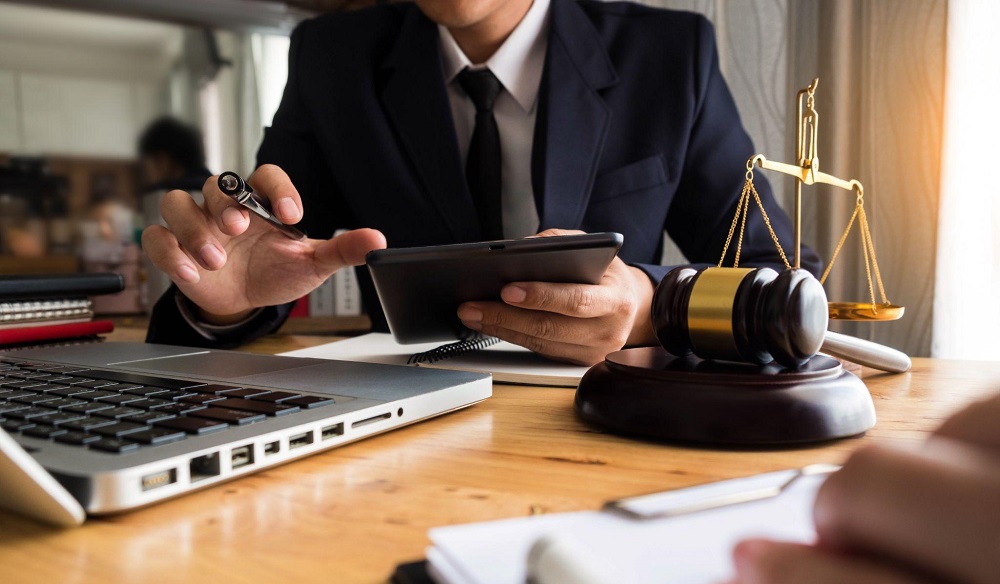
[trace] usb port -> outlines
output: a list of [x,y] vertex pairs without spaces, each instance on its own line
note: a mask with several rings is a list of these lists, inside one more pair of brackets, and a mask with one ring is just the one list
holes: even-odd
[[280,441],[274,441],[264,445],[264,452],[265,456],[276,454],[280,451]]
[[172,469],[148,475],[142,477],[141,482],[143,491],[151,490],[160,487],[175,483],[177,480],[177,473],[176,469]]
[[314,442],[313,432],[309,431],[298,435],[292,436],[289,440],[289,448],[293,449],[309,445]]
[[344,434],[344,428],[343,423],[337,423],[337,424],[329,426],[322,428],[321,433],[321,440],[328,440],[333,438]]
[[220,475],[221,471],[220,466],[219,454],[216,452],[192,458],[189,464],[191,482],[195,482]]
[[253,463],[253,445],[248,444],[232,449],[231,454],[231,468],[235,470],[236,469]]

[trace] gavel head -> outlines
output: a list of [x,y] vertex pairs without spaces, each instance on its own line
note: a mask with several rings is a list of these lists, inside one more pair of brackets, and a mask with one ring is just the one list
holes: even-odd
[[669,272],[656,288],[652,306],[652,324],[662,346],[670,353],[681,356],[693,353],[700,358],[766,364],[773,361],[790,368],[798,368],[820,350],[828,325],[827,297],[817,279],[804,269],[790,269],[779,273],[769,268],[704,268],[678,267]]

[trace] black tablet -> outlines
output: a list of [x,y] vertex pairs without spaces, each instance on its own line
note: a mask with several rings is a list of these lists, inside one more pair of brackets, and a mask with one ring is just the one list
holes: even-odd
[[461,324],[456,314],[459,304],[468,301],[499,301],[502,287],[512,282],[598,283],[623,243],[623,235],[616,233],[594,233],[423,247],[382,249],[367,253],[366,261],[391,331],[398,343],[413,343],[462,339],[475,334]]

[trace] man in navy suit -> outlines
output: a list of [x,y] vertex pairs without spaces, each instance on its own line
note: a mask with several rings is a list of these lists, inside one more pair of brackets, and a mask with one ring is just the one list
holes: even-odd
[[[478,241],[494,236],[521,237],[548,230],[616,231],[624,234],[624,247],[599,286],[528,282],[507,285],[501,302],[470,302],[458,308],[458,316],[471,328],[520,344],[550,358],[589,364],[624,346],[656,343],[648,317],[653,288],[669,268],[659,265],[664,229],[692,263],[717,263],[740,195],[747,160],[754,152],[720,72],[712,27],[703,17],[624,3],[564,0],[418,0],[305,21],[292,35],[288,81],[282,103],[262,143],[251,185],[270,200],[280,220],[302,227],[312,238],[296,243],[249,216],[208,181],[202,207],[181,191],[169,195],[160,209],[169,227],[151,226],[142,241],[153,262],[176,282],[154,309],[148,341],[193,345],[234,345],[278,328],[288,314],[288,303],[308,293],[340,267],[361,264],[370,249]],[[478,175],[484,113],[499,134],[499,200],[484,224]],[[758,214],[750,213],[740,263],[781,267],[775,248]],[[791,226],[759,174],[756,184],[780,241],[791,242]],[[360,269],[362,292],[375,329],[385,329],[384,317],[366,273]],[[496,89],[483,104],[469,78],[486,76]],[[806,250],[803,265],[815,271],[819,261]],[[339,227],[353,231],[330,238]]]

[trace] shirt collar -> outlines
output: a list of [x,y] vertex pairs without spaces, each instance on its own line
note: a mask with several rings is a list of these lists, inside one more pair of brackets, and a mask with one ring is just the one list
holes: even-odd
[[527,13],[497,51],[484,64],[477,66],[471,63],[447,29],[438,24],[444,76],[446,83],[450,83],[466,67],[479,68],[488,67],[525,112],[531,112],[534,108],[539,90],[547,47],[550,0],[534,0]]

